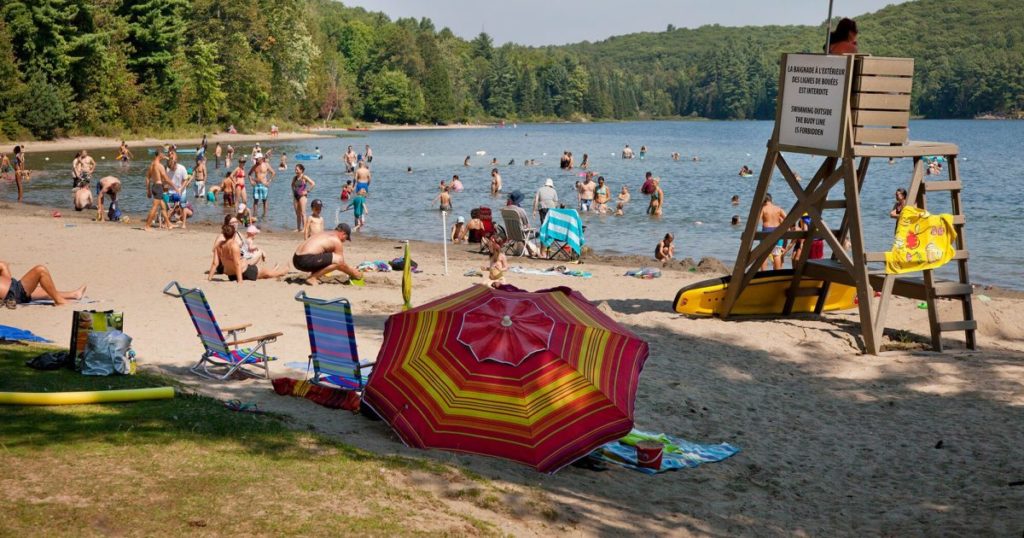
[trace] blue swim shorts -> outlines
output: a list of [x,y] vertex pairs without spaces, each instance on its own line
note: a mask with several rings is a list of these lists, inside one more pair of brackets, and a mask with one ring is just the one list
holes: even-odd
[[262,184],[256,184],[253,189],[253,196],[254,200],[267,200],[268,196],[269,190],[267,186]]

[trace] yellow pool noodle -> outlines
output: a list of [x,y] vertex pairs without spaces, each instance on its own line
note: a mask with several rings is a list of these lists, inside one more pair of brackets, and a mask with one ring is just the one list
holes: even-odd
[[174,387],[159,387],[154,388],[119,390],[44,393],[28,392],[0,392],[0,405],[63,405],[86,404],[164,399],[174,398]]

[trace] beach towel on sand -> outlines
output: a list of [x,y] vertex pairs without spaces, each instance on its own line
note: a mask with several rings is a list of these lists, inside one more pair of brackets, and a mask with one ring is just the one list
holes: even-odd
[[[662,433],[656,434],[634,429],[625,438],[607,444],[592,452],[590,456],[606,462],[617,464],[647,474],[655,474],[676,469],[693,468],[705,463],[719,462],[738,453],[740,449],[727,443],[704,445],[692,443],[681,438],[670,436]],[[637,466],[635,444],[640,441],[654,441],[664,444],[661,468],[656,470]]]
[[627,271],[624,276],[630,276],[638,278],[646,279],[650,279],[657,278],[661,277],[661,271],[657,269],[651,268],[640,268],[642,269]]
[[30,331],[4,325],[0,325],[0,340],[31,342],[51,342],[51,341],[34,334]]
[[953,227],[952,215],[948,214],[932,215],[925,211],[912,206],[907,206],[901,211],[891,251],[885,253],[887,273],[898,274],[938,268],[951,260],[955,253],[953,244],[956,238],[956,233]]

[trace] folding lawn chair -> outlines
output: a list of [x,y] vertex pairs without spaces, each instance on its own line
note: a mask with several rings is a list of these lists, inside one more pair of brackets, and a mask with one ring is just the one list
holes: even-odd
[[539,236],[541,242],[550,252],[548,259],[554,259],[560,256],[570,260],[579,259],[584,241],[584,233],[585,227],[578,212],[572,209],[560,209],[554,208],[549,210],[543,224],[540,229]]
[[489,207],[481,206],[482,207],[472,209],[470,213],[470,219],[480,219],[482,225],[482,229],[476,230],[469,230],[468,239],[468,243],[479,243],[479,252],[487,252],[487,248],[482,241],[483,237],[493,234],[502,239],[506,238],[506,231],[502,226],[494,223],[492,215],[492,211]]
[[294,298],[304,306],[311,351],[309,359],[312,363],[314,372],[310,382],[318,385],[357,391],[361,392],[367,381],[374,362],[364,362],[359,359],[356,342],[351,304],[345,299],[322,300],[306,296],[305,291],[300,291]]
[[506,234],[505,253],[520,256],[524,256],[528,255],[528,250],[527,243],[533,239],[536,235],[536,230],[530,227],[524,227],[519,212],[511,208],[502,208],[501,214],[504,223]]
[[[224,380],[237,372],[254,377],[262,376],[249,370],[243,366],[253,366],[262,367],[264,377],[269,378],[268,362],[277,358],[266,354],[266,347],[284,333],[278,332],[239,340],[237,334],[244,331],[252,325],[250,323],[221,328],[218,324],[203,291],[198,288],[185,288],[173,280],[164,288],[163,293],[173,297],[180,297],[183,301],[205,350],[201,358],[190,370],[196,374],[207,378]],[[209,365],[228,368],[223,375],[212,374],[208,369]],[[255,343],[255,347],[238,349],[239,344]],[[224,333],[228,334],[231,342],[225,341]]]

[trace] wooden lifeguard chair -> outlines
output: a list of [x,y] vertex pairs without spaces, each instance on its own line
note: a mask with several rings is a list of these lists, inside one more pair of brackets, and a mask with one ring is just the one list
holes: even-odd
[[[961,199],[962,182],[957,159],[957,144],[907,140],[914,64],[912,58],[890,58],[853,55],[787,54],[782,58],[775,128],[770,139],[722,311],[722,318],[727,318],[737,300],[779,240],[803,239],[805,245],[795,266],[782,315],[791,315],[795,297],[818,296],[814,314],[821,314],[830,283],[839,283],[856,287],[865,352],[878,355],[891,296],[896,295],[927,302],[932,348],[941,352],[943,331],[965,331],[967,348],[976,349],[976,322],[973,317],[963,205]],[[906,203],[927,210],[927,194],[945,192],[951,195],[958,280],[940,281],[927,269],[918,276],[894,275],[868,266],[885,261],[884,252],[866,252],[859,196],[872,158],[913,158],[913,168]],[[758,231],[760,211],[777,168],[797,199],[780,226],[772,231]],[[803,187],[783,155],[784,151],[825,157],[813,177]],[[936,305],[938,297],[961,301],[963,315],[961,320],[939,321]],[[944,157],[948,176],[940,180],[926,180],[926,157]],[[832,259],[808,260],[812,239],[821,238],[832,248]],[[804,212],[812,220],[806,231],[790,230]],[[824,280],[822,287],[799,287],[803,277]],[[843,198],[829,198],[830,191],[842,184]],[[875,289],[881,293],[877,301],[872,299]],[[843,247],[848,238],[851,251]]]

